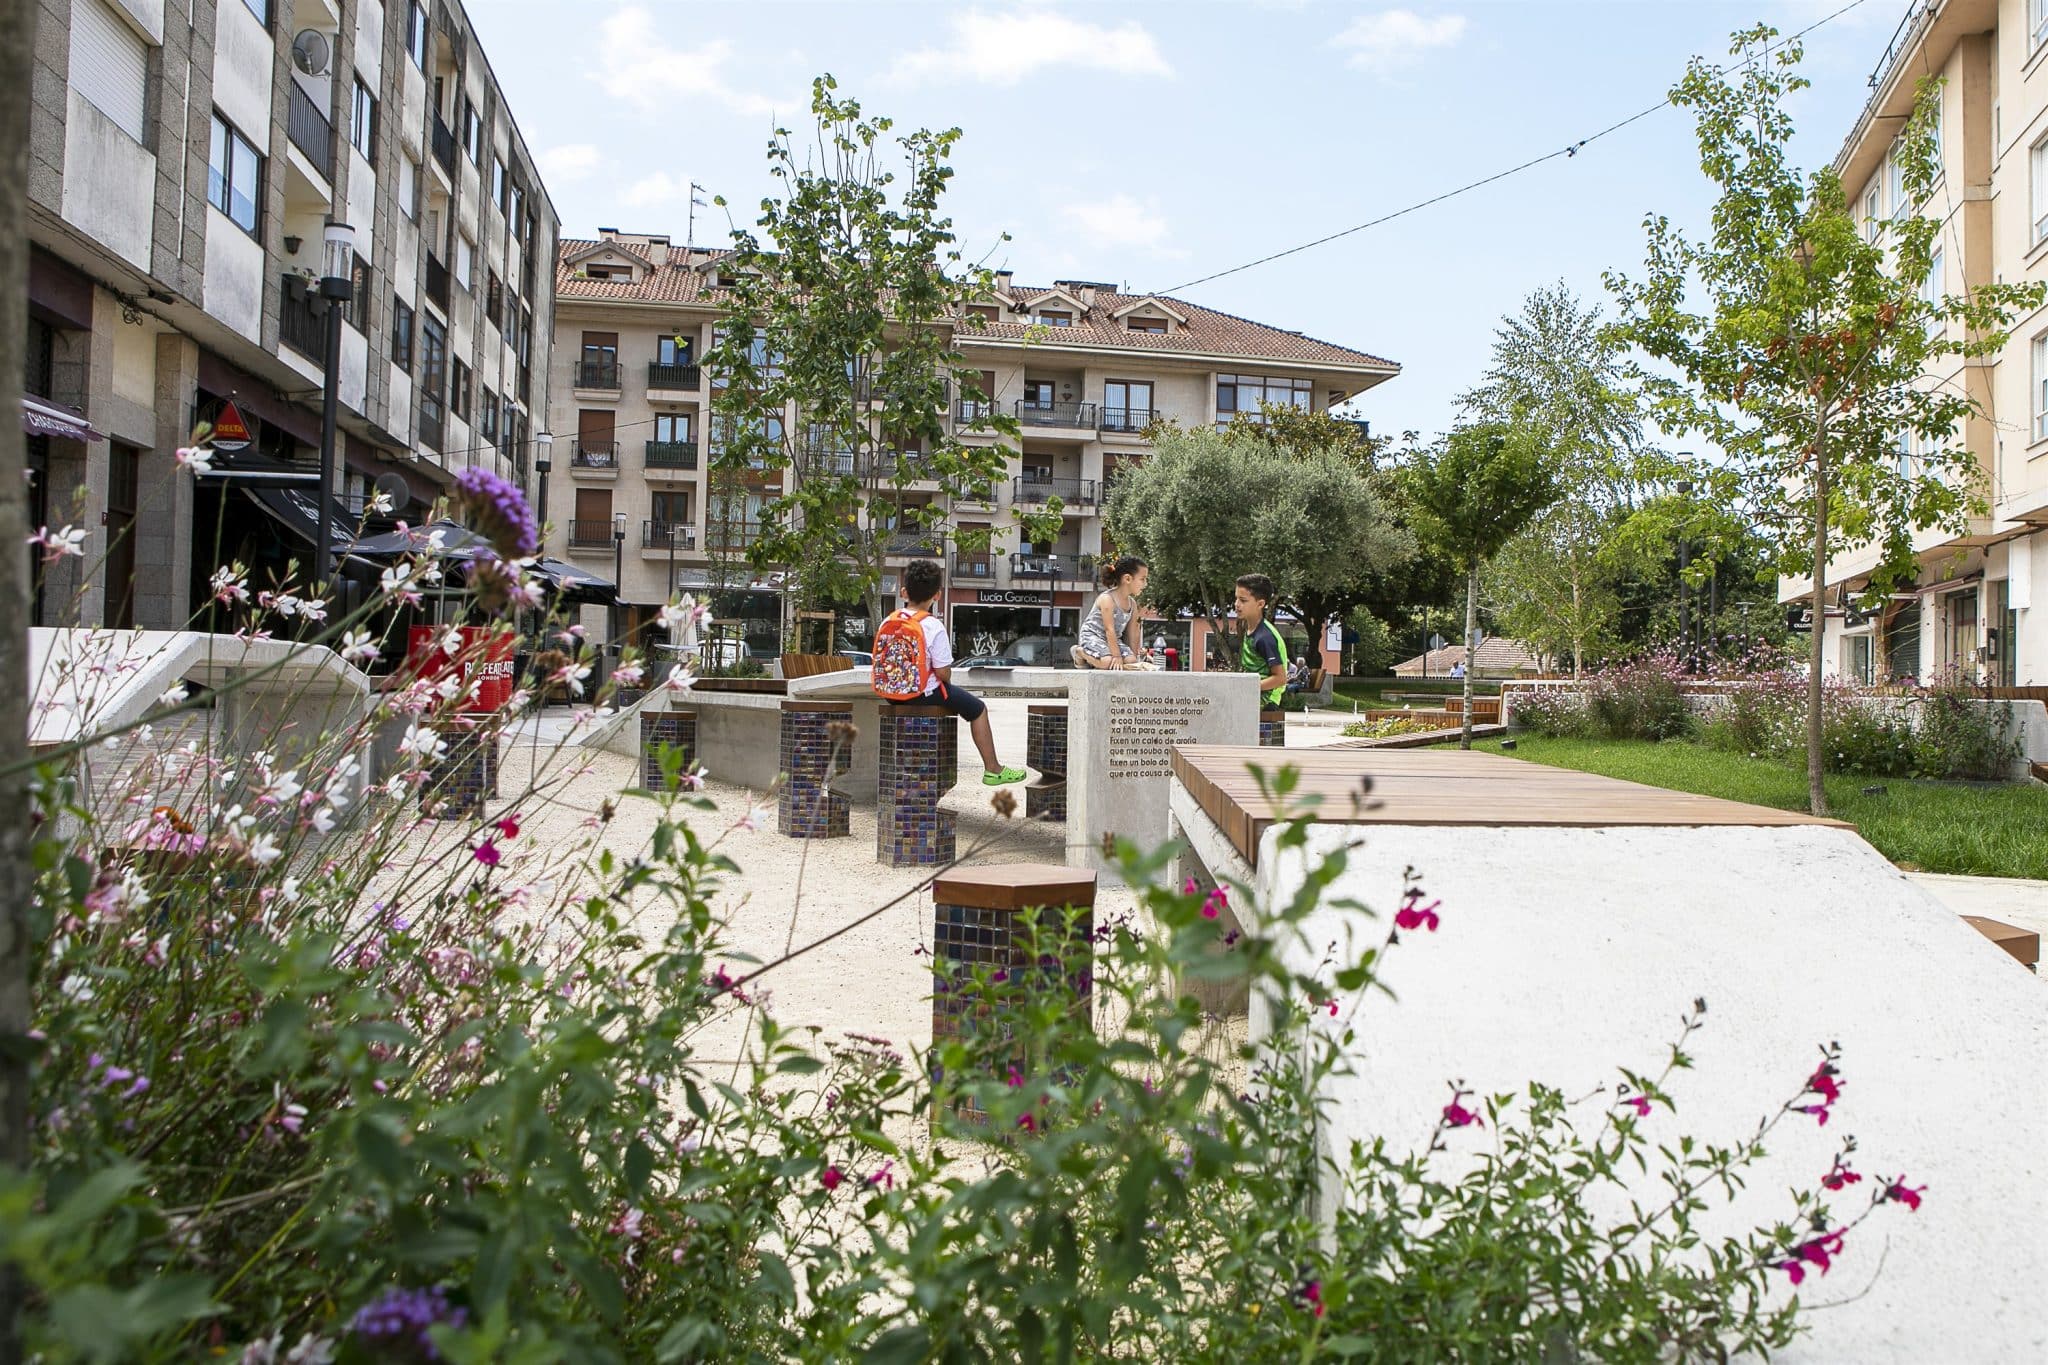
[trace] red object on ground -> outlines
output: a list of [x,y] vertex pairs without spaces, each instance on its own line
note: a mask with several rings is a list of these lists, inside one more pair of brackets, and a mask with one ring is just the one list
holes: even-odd
[[[479,682],[474,696],[462,709],[470,714],[500,711],[509,701],[515,685],[514,637],[508,633],[494,632],[484,627],[455,627],[461,636],[460,665],[464,682]],[[406,671],[414,677],[436,679],[446,674],[458,663],[440,648],[449,627],[415,626],[409,628]]]

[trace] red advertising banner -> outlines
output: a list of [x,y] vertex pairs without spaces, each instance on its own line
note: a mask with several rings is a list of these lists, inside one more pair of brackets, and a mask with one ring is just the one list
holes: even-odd
[[437,679],[449,673],[458,664],[441,647],[452,628],[461,638],[459,661],[463,683],[476,685],[472,696],[461,708],[471,713],[497,712],[509,702],[515,687],[514,636],[482,627],[454,627],[412,626],[408,632],[407,673],[420,678]]

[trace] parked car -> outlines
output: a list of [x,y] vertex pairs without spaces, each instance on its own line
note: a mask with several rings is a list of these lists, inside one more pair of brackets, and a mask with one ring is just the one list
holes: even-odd
[[871,652],[851,650],[839,650],[835,652],[841,657],[847,659],[856,667],[872,667],[873,657]]
[[1026,660],[1016,656],[1007,654],[997,655],[992,654],[973,656],[956,661],[954,668],[1011,668],[1028,666]]

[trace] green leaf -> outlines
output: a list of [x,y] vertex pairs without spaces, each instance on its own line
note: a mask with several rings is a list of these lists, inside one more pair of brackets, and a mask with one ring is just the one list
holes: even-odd
[[932,1344],[927,1328],[920,1324],[907,1324],[892,1328],[870,1345],[863,1358],[867,1365],[916,1365],[927,1360],[931,1356]]

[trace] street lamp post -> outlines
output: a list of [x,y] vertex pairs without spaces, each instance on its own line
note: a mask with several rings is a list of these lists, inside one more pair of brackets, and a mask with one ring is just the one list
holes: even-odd
[[343,309],[353,296],[354,230],[351,225],[329,221],[324,228],[323,276],[318,291],[326,306],[323,404],[319,453],[319,488],[313,580],[322,592],[330,577],[332,564],[332,507],[338,403],[339,367]]
[[676,552],[677,526],[671,522],[664,527],[668,541],[668,577],[667,600],[673,602],[676,595],[676,577],[677,573]]
[[622,606],[621,596],[623,589],[623,549],[625,541],[627,518],[623,511],[614,514],[615,570],[615,590],[611,612],[612,619],[608,633],[611,638],[614,658],[619,657],[621,642],[620,610]]
[[[1691,548],[1687,528],[1682,527],[1678,547],[1679,585],[1679,651],[1682,671],[1689,673],[1693,670],[1693,653],[1690,590],[1687,574],[1691,556]],[[1677,491],[1682,499],[1689,499],[1692,489],[1690,481],[1682,480],[1677,483]]]
[[1057,612],[1056,594],[1059,571],[1059,556],[1054,552],[1048,556],[1047,564],[1048,574],[1048,607],[1046,616],[1047,628],[1047,666],[1053,665],[1054,635]]
[[542,533],[544,547],[548,513],[548,480],[551,469],[551,451],[554,440],[552,433],[542,431],[534,434],[536,453],[534,465],[539,477],[536,522]]

